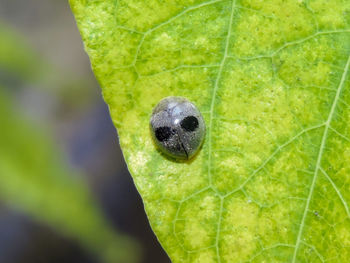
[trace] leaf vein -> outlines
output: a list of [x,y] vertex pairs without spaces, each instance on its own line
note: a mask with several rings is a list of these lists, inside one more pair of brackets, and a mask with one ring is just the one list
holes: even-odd
[[140,41],[136,49],[135,56],[133,60],[132,66],[134,66],[135,67],[140,51],[141,48],[147,35],[148,35],[157,29],[161,27],[170,23],[183,15],[189,12],[193,11],[202,7],[208,6],[219,2],[221,2],[224,0],[216,0],[212,1],[206,2],[193,6],[189,7],[183,11],[163,22],[155,26],[144,32],[143,31],[143,36]]
[[[212,160],[211,156],[212,152],[212,143],[211,139],[212,135],[212,129],[214,116],[215,100],[221,77],[226,60],[228,57],[228,52],[230,41],[232,27],[235,8],[236,0],[232,0],[231,6],[231,10],[230,19],[228,24],[227,37],[226,35],[224,54],[220,64],[212,94],[212,97],[210,107],[209,127],[208,130],[208,175],[209,183],[212,187],[212,177],[211,172]],[[218,263],[222,262],[221,261],[219,247],[218,243],[219,241],[222,216],[223,204],[223,198],[221,198],[220,205],[219,215],[219,219],[215,241],[216,247],[216,251]]]
[[309,192],[304,211],[301,221],[299,230],[293,255],[291,263],[295,263],[298,250],[301,242],[301,238],[303,231],[306,219],[313,193],[316,183],[318,172],[320,170],[323,153],[325,147],[330,124],[333,118],[336,106],[337,106],[341,92],[343,87],[349,70],[350,64],[350,54],[349,56],[346,65],[345,65],[343,73],[334,99],[332,105],[328,118],[326,122],[324,132],[322,138],[315,169]]
[[321,167],[320,166],[320,170],[324,175],[330,183],[336,192],[344,207],[347,214],[348,218],[350,218],[350,212],[349,207],[347,203],[343,197],[340,191],[334,182],[325,170]]
[[265,159],[259,167],[255,169],[252,173],[239,187],[228,193],[224,196],[226,197],[242,189],[254,176],[257,173],[266,166],[269,161],[279,152],[285,147],[287,146],[297,139],[297,138],[310,131],[321,127],[325,125],[325,123],[323,123],[318,125],[302,130],[290,139],[281,145],[277,147],[277,148],[270,156]]

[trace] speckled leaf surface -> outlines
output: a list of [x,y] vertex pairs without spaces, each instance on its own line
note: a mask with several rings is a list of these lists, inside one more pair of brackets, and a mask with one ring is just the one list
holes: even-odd
[[[173,262],[348,262],[350,255],[350,71],[350,0],[331,0],[290,1],[274,0],[229,1],[223,0],[199,1],[71,0],[70,4],[74,13],[95,73],[102,87],[104,96],[119,134],[126,161],[142,198],[153,229]],[[171,95],[183,96],[194,102],[203,113],[207,126],[206,140],[199,155],[189,163],[178,163],[167,160],[154,148],[148,127],[151,110],[161,98]]]

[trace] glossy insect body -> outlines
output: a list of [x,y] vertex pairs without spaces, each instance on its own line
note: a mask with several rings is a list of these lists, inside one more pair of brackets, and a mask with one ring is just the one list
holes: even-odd
[[195,155],[203,142],[205,135],[205,124],[202,116],[197,107],[186,99],[181,97],[167,97],[159,102],[153,111],[150,123],[152,136],[159,149],[165,154],[176,159],[189,159]]

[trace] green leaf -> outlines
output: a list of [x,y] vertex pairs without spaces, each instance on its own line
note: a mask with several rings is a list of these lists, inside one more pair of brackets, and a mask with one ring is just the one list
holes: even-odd
[[2,201],[27,213],[40,221],[47,223],[66,235],[76,238],[84,247],[100,256],[104,262],[135,262],[137,255],[134,244],[128,238],[118,235],[103,216],[87,186],[78,173],[71,168],[58,152],[57,148],[47,134],[26,121],[10,102],[10,98],[0,88],[0,121],[1,125],[0,148],[0,197]]
[[5,74],[15,74],[20,77],[30,80],[38,79],[42,74],[47,67],[46,63],[30,48],[25,39],[18,34],[7,25],[0,22],[0,34],[1,38],[0,45],[0,74],[3,70]]
[[12,78],[17,81],[41,83],[46,83],[45,88],[50,88],[49,92],[54,93],[54,85],[60,86],[60,92],[63,86],[62,75],[67,84],[72,87],[72,80],[45,61],[33,51],[21,36],[4,24],[0,24],[0,33],[1,37],[0,46],[0,142],[0,197],[1,201],[26,213],[36,219],[53,227],[65,235],[74,238],[89,251],[99,256],[102,262],[136,262],[139,256],[137,245],[129,238],[117,233],[103,215],[81,175],[70,167],[67,161],[63,158],[57,147],[48,134],[48,131],[29,121],[24,117],[22,112],[13,103],[13,98],[6,93],[1,82],[13,90],[12,81],[6,81]]
[[10,205],[28,213],[38,220],[47,223],[67,235],[75,238],[86,248],[99,255],[104,262],[135,262],[137,255],[134,244],[127,238],[120,235],[118,236],[103,216],[95,201],[92,197],[86,184],[77,172],[73,171],[58,152],[57,148],[46,133],[35,128],[20,116],[20,112],[13,110],[14,106],[9,102],[10,98],[0,89],[0,121],[1,125],[0,148],[0,198]]
[[[257,0],[236,1],[214,0],[199,1],[69,0],[80,30],[95,73],[102,87],[104,96],[119,134],[126,161],[142,198],[153,229],[173,262],[347,262],[350,257],[350,80],[350,0],[311,0],[307,1]],[[173,162],[166,159],[156,150],[149,132],[149,120],[152,109],[161,98],[172,95],[183,96],[194,102],[203,113],[207,126],[207,136],[200,154],[188,163]]]
[[[64,234],[76,239],[83,247],[99,256],[102,261],[107,263],[124,262],[136,262],[139,257],[138,245],[129,238],[118,233],[105,218],[98,205],[80,174],[72,169],[66,160],[62,156],[57,147],[48,134],[48,131],[28,121],[13,103],[13,98],[7,94],[1,84],[3,82],[13,89],[12,82],[6,81],[13,76],[16,81],[42,83],[46,82],[45,89],[52,93],[64,90],[63,84],[68,84],[71,90],[74,85],[87,87],[80,82],[75,83],[67,76],[39,57],[29,46],[23,38],[4,24],[0,24],[0,128],[0,200],[15,208],[25,212],[39,221],[48,224]],[[55,86],[61,89],[54,90]],[[79,99],[83,99],[80,94]]]
[[28,44],[25,38],[8,24],[0,22],[0,85],[13,89],[24,88],[28,88],[28,85],[42,91],[47,92],[56,96],[65,104],[73,105],[77,108],[87,103],[90,92],[86,92],[86,87],[92,84],[88,80],[79,76],[72,72],[54,65]]

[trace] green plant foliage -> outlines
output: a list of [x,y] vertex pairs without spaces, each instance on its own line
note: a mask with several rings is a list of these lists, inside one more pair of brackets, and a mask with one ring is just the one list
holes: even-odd
[[47,60],[43,55],[28,44],[26,39],[7,24],[0,21],[0,85],[7,87],[16,88],[24,88],[26,85],[33,86],[38,90],[44,91],[56,96],[64,103],[74,105],[76,108],[82,105],[86,104],[89,95],[85,88],[90,85],[87,80],[82,78],[67,70],[54,65]]
[[47,65],[25,42],[20,36],[4,25],[0,25],[0,73],[4,73],[0,77],[0,200],[5,203],[22,211],[42,222],[48,224],[64,234],[76,239],[83,247],[99,256],[103,262],[109,263],[122,262],[137,262],[138,256],[138,247],[132,240],[117,233],[104,217],[80,174],[72,169],[67,161],[63,159],[48,133],[27,120],[12,102],[13,98],[7,94],[1,84],[6,82],[7,75],[12,75],[15,79],[26,82],[31,81],[47,81],[49,72],[53,70],[52,66]]
[[0,46],[0,73],[3,72],[7,74],[15,74],[23,78],[30,80],[35,80],[42,76],[42,75],[47,65],[39,57],[29,46],[24,39],[7,25],[0,23],[0,39],[1,37]]
[[[232,0],[143,1],[127,0],[69,0],[80,30],[95,73],[102,87],[104,96],[118,131],[126,160],[137,187],[142,196],[152,227],[166,251],[174,262],[348,262],[350,255],[350,80],[350,0],[312,0],[306,1],[284,0]],[[207,126],[207,136],[200,154],[193,160],[186,163],[169,161],[159,153],[152,142],[148,127],[152,109],[164,96],[183,96],[196,103],[204,115]]]
[[69,236],[76,238],[83,246],[100,255],[104,262],[135,262],[137,255],[134,245],[130,240],[121,236],[117,236],[115,232],[102,215],[95,201],[92,197],[87,186],[77,172],[73,171],[57,152],[56,148],[47,135],[20,117],[20,113],[14,110],[14,106],[9,102],[10,98],[0,89],[0,121],[1,125],[0,148],[0,196],[1,200],[33,216],[38,220],[49,224]]

